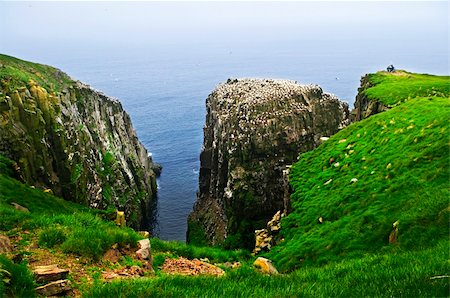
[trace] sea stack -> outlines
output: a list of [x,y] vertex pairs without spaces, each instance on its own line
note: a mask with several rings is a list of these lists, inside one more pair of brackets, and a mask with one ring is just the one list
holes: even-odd
[[289,208],[289,197],[286,170],[297,158],[300,153],[308,151],[316,147],[323,136],[331,136],[349,123],[349,114],[348,105],[333,95],[325,92],[317,85],[301,85],[294,81],[265,79],[229,79],[226,83],[220,84],[208,97],[206,101],[207,114],[204,130],[204,143],[200,158],[199,190],[194,209],[188,219],[187,241],[191,243],[221,245],[228,247],[241,247],[254,248],[254,230],[264,227],[277,211],[287,212]]

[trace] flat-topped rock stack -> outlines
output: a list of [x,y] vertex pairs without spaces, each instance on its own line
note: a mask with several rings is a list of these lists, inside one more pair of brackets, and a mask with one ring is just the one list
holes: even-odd
[[228,237],[230,246],[236,244],[251,247],[254,243],[254,230],[263,227],[278,210],[285,210],[289,207],[284,201],[287,190],[283,181],[283,170],[295,160],[300,152],[309,151],[318,145],[322,136],[330,136],[348,124],[348,106],[333,95],[325,92],[318,85],[301,85],[294,81],[288,80],[258,79],[229,79],[226,83],[220,84],[209,96],[206,101],[207,113],[204,131],[204,147],[200,157],[201,163],[199,182],[199,193],[194,209],[189,218],[188,241],[215,244],[223,243]]

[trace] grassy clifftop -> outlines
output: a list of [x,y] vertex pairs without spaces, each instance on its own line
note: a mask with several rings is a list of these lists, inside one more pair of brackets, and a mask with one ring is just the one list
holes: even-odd
[[0,81],[2,84],[4,89],[15,90],[27,86],[31,80],[48,90],[61,91],[64,87],[73,83],[72,79],[60,70],[50,66],[21,60],[7,55],[0,54]]
[[425,74],[410,73],[402,70],[399,70],[392,73],[390,73],[383,71],[368,75],[368,80],[370,87],[364,91],[365,95],[371,100],[376,100],[387,106],[391,106],[409,99],[419,97],[448,97],[450,90],[450,76],[440,76]]

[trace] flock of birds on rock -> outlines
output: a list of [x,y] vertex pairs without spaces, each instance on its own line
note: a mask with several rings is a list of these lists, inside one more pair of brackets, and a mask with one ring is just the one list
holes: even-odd
[[305,128],[311,124],[307,115],[312,111],[313,101],[319,101],[323,98],[334,99],[334,95],[324,93],[319,85],[301,85],[292,80],[260,79],[230,79],[225,83],[218,85],[208,99],[209,108],[213,110],[222,126],[222,133],[227,134],[226,138],[231,142],[231,147],[247,145],[252,141],[257,143],[272,139],[274,135],[283,131],[292,131],[301,130],[302,134],[306,133]]

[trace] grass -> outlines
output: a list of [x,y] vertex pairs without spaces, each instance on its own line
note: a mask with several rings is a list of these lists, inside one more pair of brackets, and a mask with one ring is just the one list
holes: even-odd
[[444,278],[430,279],[447,273],[449,268],[447,259],[449,246],[447,241],[440,241],[436,246],[430,249],[420,251],[395,253],[390,255],[376,254],[357,259],[346,260],[320,267],[309,267],[286,275],[266,276],[258,273],[248,266],[244,266],[238,270],[230,271],[223,277],[190,277],[162,275],[158,278],[147,278],[99,284],[94,285],[83,297],[362,297],[366,296],[375,297],[390,297],[394,296],[411,297],[443,297],[448,295],[448,279]]
[[[310,263],[322,263],[349,257],[359,257],[365,253],[383,250],[391,251],[397,249],[418,249],[431,246],[441,239],[448,237],[449,203],[450,192],[448,188],[450,159],[448,138],[450,134],[448,122],[450,118],[450,102],[448,98],[416,98],[388,111],[354,124],[341,131],[315,150],[302,155],[300,159],[291,169],[290,179],[294,192],[292,199],[293,212],[282,221],[284,241],[268,255],[275,260],[278,268],[285,271],[294,269]],[[397,245],[389,245],[388,240],[394,221],[399,221],[399,236]],[[324,223],[318,222],[321,216]]]
[[35,285],[32,274],[29,272],[25,263],[16,264],[3,255],[0,255],[0,297],[35,297],[34,289]]
[[393,73],[389,73],[382,71],[368,75],[369,81],[372,86],[364,91],[366,95],[369,99],[373,99],[390,106],[400,103],[408,99],[419,97],[448,97],[450,93],[450,76],[438,76],[426,74],[419,74],[407,72],[402,70],[398,70]]
[[[102,268],[85,267],[94,280],[91,286],[87,280],[76,286],[84,297],[360,297],[443,297],[448,296],[450,264],[448,260],[450,245],[448,238],[448,225],[450,218],[449,164],[450,106],[447,78],[401,72],[393,75],[378,73],[370,76],[373,87],[365,90],[368,96],[396,106],[390,110],[370,117],[344,129],[313,151],[301,155],[299,161],[291,168],[292,202],[293,212],[283,219],[282,226],[283,241],[266,254],[284,274],[268,276],[259,273],[250,265],[254,259],[246,250],[224,250],[219,248],[188,245],[180,242],[151,239],[154,267],[162,265],[166,257],[207,258],[213,263],[242,262],[239,269],[227,269],[223,277],[167,275],[157,270],[156,276],[103,283],[100,278]],[[55,197],[38,189],[33,189],[14,179],[13,163],[0,155],[0,232],[13,236],[25,230],[19,249],[36,237],[40,247],[85,257],[97,261],[112,244],[135,245],[140,236],[134,230],[119,228],[101,218],[104,214]],[[16,264],[0,255],[0,296],[28,297],[34,295],[32,278],[24,263]],[[397,243],[389,244],[389,236],[395,221],[399,222]],[[18,212],[11,205],[12,201],[28,208],[30,213]],[[131,258],[126,257],[119,262],[129,266],[139,264]],[[23,255],[29,252],[17,251]]]
[[211,262],[215,262],[220,263],[246,260],[250,259],[250,255],[249,251],[241,249],[242,250],[225,250],[220,248],[214,247],[188,245],[188,244],[176,241],[164,241],[157,238],[151,238],[151,245],[153,253],[163,253],[170,252],[174,256],[180,256],[191,259],[198,258],[208,258]]
[[15,90],[28,85],[31,80],[37,83],[48,90],[61,91],[65,85],[66,86],[73,84],[73,82],[71,78],[59,70],[50,66],[25,61],[6,55],[0,54],[0,83],[5,90]]
[[[63,251],[98,260],[104,253],[108,249],[115,243],[122,245],[130,244],[134,247],[141,237],[133,230],[129,228],[118,228],[112,221],[103,221],[98,212],[68,201],[63,200],[40,190],[31,188],[10,177],[13,172],[11,168],[12,162],[0,156],[0,212],[1,216],[0,225],[0,230],[9,231],[17,228],[31,231],[39,235],[39,245],[43,247],[52,247],[59,245]],[[10,204],[12,201],[29,209],[30,213],[22,212],[14,209]]]

